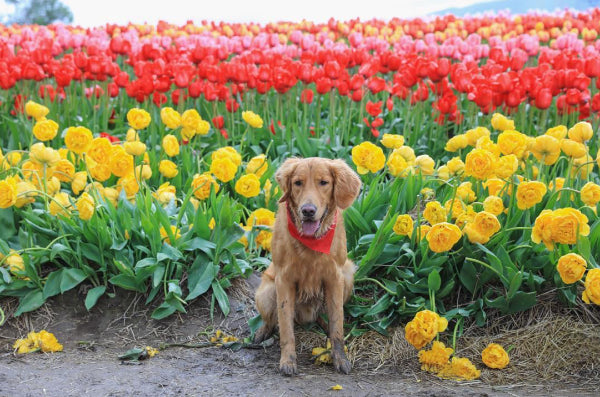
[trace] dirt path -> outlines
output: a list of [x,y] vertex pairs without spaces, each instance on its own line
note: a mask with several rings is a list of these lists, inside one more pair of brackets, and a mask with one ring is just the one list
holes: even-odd
[[[514,391],[510,393],[488,387],[479,383],[463,385],[449,384],[402,375],[390,369],[374,374],[357,371],[347,376],[334,373],[330,367],[315,367],[306,353],[299,356],[300,375],[293,378],[282,377],[277,372],[277,349],[273,348],[266,351],[252,351],[244,350],[237,352],[214,348],[198,350],[176,348],[165,351],[140,365],[121,365],[116,358],[118,351],[98,345],[95,352],[72,351],[69,347],[65,354],[39,355],[15,358],[5,353],[0,359],[0,395],[5,396],[78,396],[82,395],[99,396],[266,396],[325,396],[329,395],[346,396],[474,396],[525,395]],[[330,388],[338,383],[343,386],[343,391],[334,391]]]
[[[171,347],[138,365],[122,365],[117,357],[132,347],[157,346],[166,342],[201,342],[216,329],[223,329],[242,337],[248,334],[247,317],[252,305],[242,295],[232,301],[233,314],[226,319],[217,317],[211,320],[208,300],[192,305],[186,315],[172,317],[160,322],[149,319],[149,311],[140,297],[126,293],[114,298],[103,298],[91,312],[85,311],[81,294],[72,292],[56,298],[34,313],[11,319],[0,328],[0,396],[264,396],[502,396],[593,395],[566,386],[558,387],[547,384],[492,387],[481,381],[459,383],[440,380],[419,370],[415,359],[407,366],[386,365],[377,369],[356,365],[350,375],[336,374],[331,367],[318,367],[312,363],[309,347],[300,347],[298,357],[299,376],[287,379],[278,374],[279,348],[276,344],[265,349],[242,349],[238,351],[218,347],[196,348]],[[64,352],[52,354],[37,353],[20,356],[13,355],[12,346],[16,338],[25,336],[28,330],[42,330],[53,332],[64,346]],[[0,299],[0,305],[9,313],[14,310],[14,301]],[[330,390],[336,383],[344,388],[340,391]]]

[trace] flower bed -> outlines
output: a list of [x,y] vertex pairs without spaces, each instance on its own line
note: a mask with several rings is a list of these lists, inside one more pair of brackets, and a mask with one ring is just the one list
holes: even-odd
[[272,174],[284,159],[294,155],[342,158],[355,166],[365,185],[356,203],[345,212],[349,253],[358,266],[355,295],[347,307],[353,336],[370,328],[380,332],[424,309],[434,310],[456,326],[466,317],[484,325],[489,309],[512,313],[533,307],[538,293],[553,288],[564,304],[600,303],[599,255],[594,249],[600,237],[597,204],[600,200],[597,167],[600,57],[597,32],[600,10],[579,13],[462,19],[449,16],[426,22],[419,20],[277,24],[132,25],[87,29],[59,25],[2,27],[0,78],[2,100],[0,176],[0,295],[20,298],[16,315],[39,308],[47,299],[85,283],[90,285],[84,304],[90,310],[100,298],[120,287],[145,294],[158,319],[167,317],[207,292],[226,315],[230,309],[226,290],[234,279],[264,268],[269,263],[270,235],[279,192]]

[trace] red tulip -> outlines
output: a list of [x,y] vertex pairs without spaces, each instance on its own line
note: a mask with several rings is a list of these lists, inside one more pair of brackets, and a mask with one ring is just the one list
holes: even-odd
[[600,110],[600,93],[596,93],[592,98],[591,103],[591,110],[594,112],[599,112]]
[[240,105],[239,104],[234,98],[230,98],[225,102],[226,108],[227,111],[231,113],[235,113],[238,109]]
[[538,91],[538,92],[535,98],[535,106],[540,109],[548,109],[550,106],[552,102],[553,97],[551,91],[547,88],[543,88]]
[[217,129],[223,129],[224,127],[224,117],[220,115],[212,118],[212,122],[214,127]]
[[314,92],[310,89],[305,89],[301,92],[300,99],[301,103],[311,104],[313,101],[314,96]]
[[[158,107],[160,107],[166,103],[167,102],[167,98],[165,94],[158,92],[154,92],[152,96],[152,100],[154,104]],[[174,103],[176,102],[174,101],[173,101]]]
[[367,85],[370,91],[375,95],[380,92],[386,89],[386,81],[380,77],[374,76],[375,77],[371,77]]
[[105,132],[101,132],[99,137],[106,138],[112,143],[116,143],[120,142],[119,138],[116,137]]
[[382,105],[383,105],[382,101],[376,102],[375,103],[369,100],[366,105],[366,111],[373,117],[377,117],[382,111]]
[[182,100],[184,96],[181,89],[176,89],[171,92],[171,99],[173,103],[173,104],[178,105],[181,99]]
[[387,97],[386,103],[386,107],[389,113],[390,112],[394,109],[394,104],[392,96],[391,95]]
[[188,87],[188,93],[191,98],[199,98],[203,91],[203,86],[204,86],[200,80],[196,80],[192,82],[191,82]]
[[566,103],[569,105],[574,106],[580,103],[582,98],[581,92],[575,88],[571,88],[566,91]]
[[381,118],[376,118],[372,121],[371,126],[374,128],[378,128],[384,124],[384,120]]
[[352,101],[357,102],[361,102],[363,98],[363,93],[362,89],[358,89],[353,91],[352,90],[351,97]]
[[593,58],[589,58],[585,60],[584,72],[586,76],[592,78],[600,76],[600,57],[597,56]]
[[49,97],[51,102],[54,102],[56,94],[56,91],[52,85],[48,84],[40,86],[38,91],[40,98],[44,98],[43,99],[47,96]]
[[321,95],[323,95],[331,91],[333,85],[330,79],[328,78],[320,78],[320,79],[316,81],[316,91]]
[[350,86],[351,90],[355,91],[361,89],[364,84],[364,77],[359,74],[354,74],[350,79]]
[[505,102],[508,107],[515,108],[519,106],[522,103],[523,99],[522,95],[520,91],[521,90],[512,90],[506,94]]
[[329,78],[333,80],[337,79],[340,76],[341,70],[340,66],[337,61],[333,60],[325,63],[324,68],[325,75]]

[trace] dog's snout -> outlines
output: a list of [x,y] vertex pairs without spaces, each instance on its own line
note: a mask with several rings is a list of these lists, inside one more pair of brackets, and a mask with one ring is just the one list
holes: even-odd
[[303,216],[309,218],[313,218],[316,213],[317,209],[315,205],[311,204],[306,204],[301,207],[301,211]]

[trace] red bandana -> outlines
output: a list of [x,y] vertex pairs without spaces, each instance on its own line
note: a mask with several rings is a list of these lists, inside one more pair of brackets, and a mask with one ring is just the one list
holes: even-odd
[[331,246],[333,241],[337,220],[337,208],[335,214],[333,223],[325,234],[319,238],[315,238],[314,236],[307,236],[301,235],[293,221],[290,211],[286,202],[288,224],[288,228],[290,235],[305,246],[311,249],[311,250],[327,254],[330,254]]

